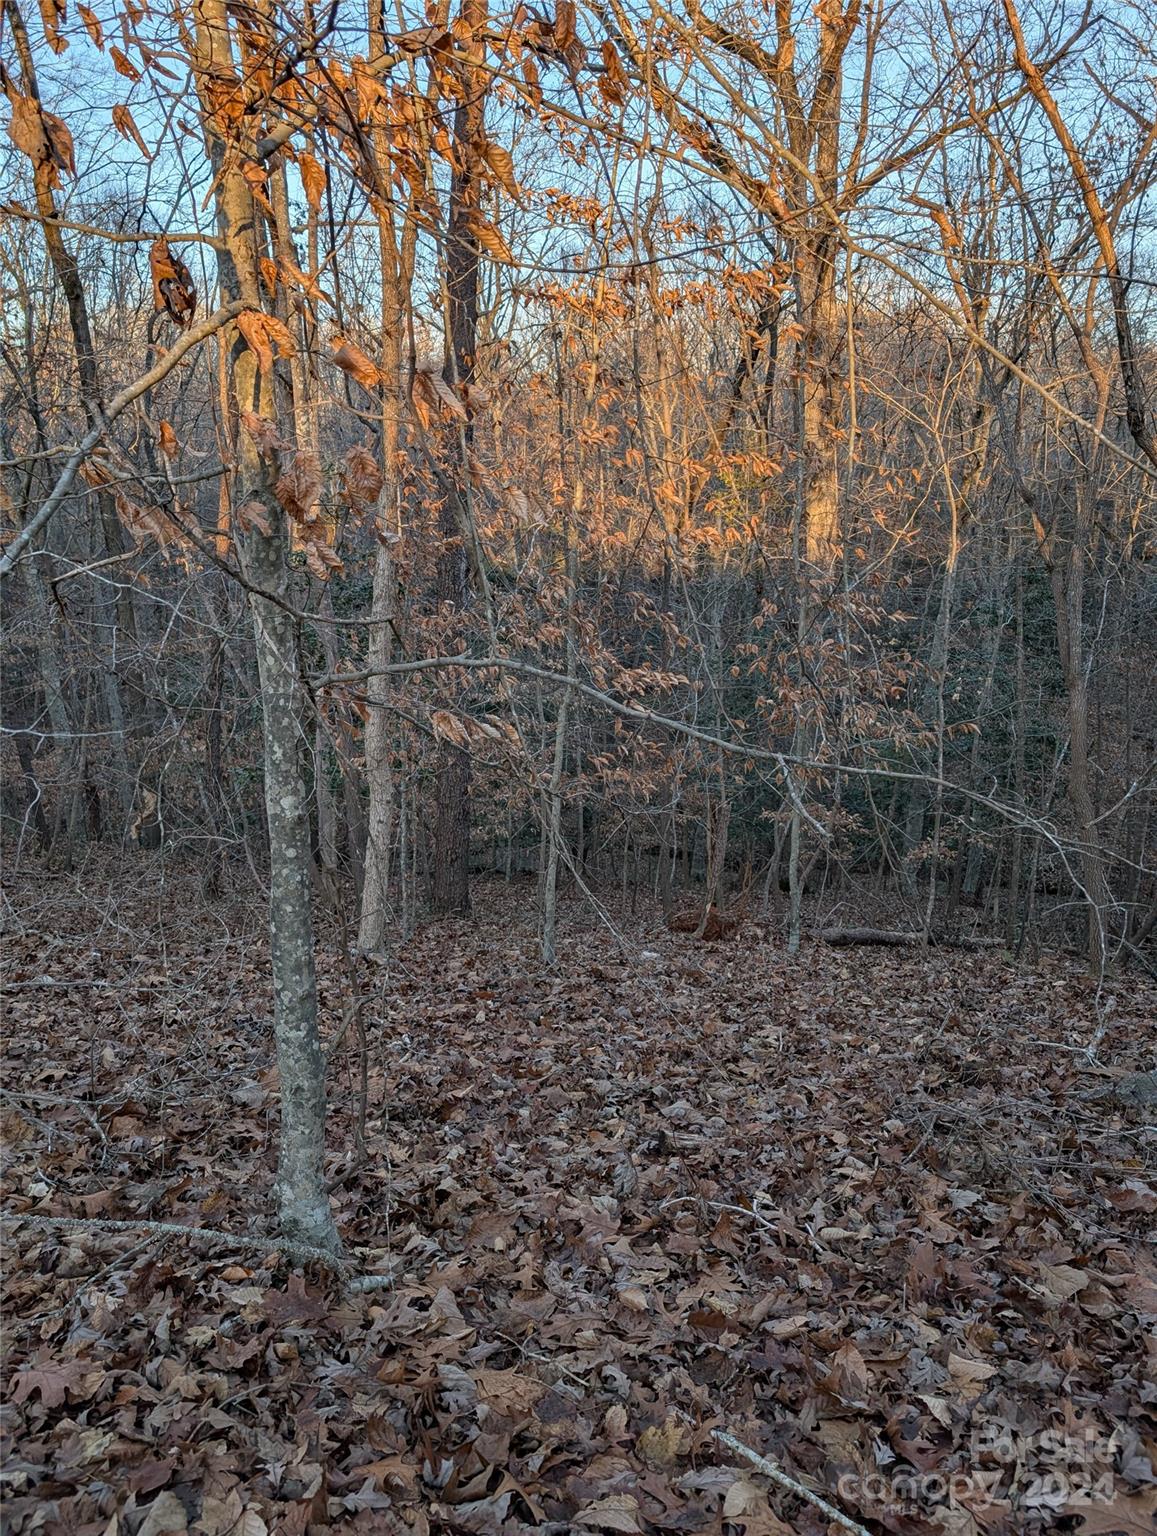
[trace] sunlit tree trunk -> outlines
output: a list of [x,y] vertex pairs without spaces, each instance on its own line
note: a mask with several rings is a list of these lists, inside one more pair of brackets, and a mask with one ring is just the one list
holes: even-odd
[[[264,744],[265,801],[270,855],[270,935],[275,1031],[281,1091],[281,1116],[277,1195],[281,1228],[287,1236],[336,1252],[339,1246],[324,1179],[325,1103],[324,1063],[319,1038],[311,899],[311,857],[308,803],[302,760],[302,723],[295,626],[287,607],[290,594],[287,518],[271,487],[271,471],[249,432],[235,422],[237,468],[233,494],[235,507],[252,499],[262,507],[268,534],[255,524],[239,542],[246,578],[256,590],[250,594],[261,692]],[[215,194],[219,228],[225,244],[219,272],[223,296],[243,298],[253,311],[261,311],[259,215],[238,154],[228,152],[217,113],[224,91],[244,92],[231,43],[225,0],[197,0],[194,64],[211,160],[217,172]],[[239,333],[234,338],[230,376],[235,413],[253,412],[272,423],[276,413],[272,372],[261,373],[256,356]]]

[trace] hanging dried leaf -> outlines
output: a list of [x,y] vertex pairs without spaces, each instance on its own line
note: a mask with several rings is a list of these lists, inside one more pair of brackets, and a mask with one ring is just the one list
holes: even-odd
[[138,547],[151,537],[162,548],[172,536],[172,530],[158,509],[143,507],[133,501],[117,487],[113,492],[113,499],[119,519],[132,536]]
[[73,142],[70,131],[62,119],[42,109],[34,98],[22,95],[10,88],[8,93],[11,109],[8,131],[12,143],[30,158],[36,171],[43,173],[49,188],[60,188],[60,172],[72,177],[76,175]]
[[146,159],[151,159],[151,154],[138,128],[127,104],[115,104],[110,111],[114,127],[121,136],[134,142]]
[[351,503],[367,507],[376,502],[384,483],[383,475],[373,454],[363,445],[355,445],[346,453],[344,465],[344,479],[346,494]]
[[158,433],[159,445],[162,453],[169,459],[175,459],[179,452],[179,446],[175,432],[170,422],[166,420],[162,420],[159,425]]
[[250,498],[239,506],[234,513],[235,520],[243,531],[258,531],[268,538],[273,533],[268,515],[268,510],[263,503],[255,498]]
[[81,4],[77,6],[77,12],[94,44],[99,48],[103,48],[104,44],[103,33],[101,23],[95,12],[88,6]]
[[333,550],[322,544],[310,542],[302,546],[305,554],[307,568],[319,580],[326,581],[332,572],[342,573],[344,569],[343,563]]
[[132,82],[137,83],[141,78],[140,72],[123,51],[114,45],[109,48],[109,56],[117,72]]
[[359,383],[368,391],[374,391],[382,380],[382,374],[372,360],[354,344],[339,336],[333,339],[333,350],[332,359],[335,364]]
[[425,362],[419,366],[415,373],[414,383],[432,407],[441,415],[448,414],[461,420],[467,420],[467,412],[464,404],[455,392],[445,381],[434,362]]
[[536,61],[531,54],[527,53],[523,57],[521,63],[521,71],[532,102],[537,108],[541,103],[543,94],[541,89],[539,72]]
[[66,21],[66,0],[39,0],[39,7],[46,41],[54,54],[60,54],[68,48],[68,40],[60,35],[59,27]]
[[299,170],[303,188],[309,207],[315,212],[320,211],[322,195],[325,189],[327,180],[325,170],[314,156],[307,152],[301,152],[298,157]]
[[154,307],[157,312],[166,311],[179,327],[185,328],[191,324],[196,310],[197,298],[190,272],[181,259],[170,250],[167,240],[162,236],[155,240],[150,251],[150,267],[153,285]]
[[468,227],[481,246],[494,261],[509,265],[517,265],[514,256],[498,228],[476,214],[468,219]]
[[315,274],[304,273],[288,256],[282,255],[279,262],[281,273],[283,277],[303,289],[309,298],[317,302],[323,302],[332,305],[335,301],[320,285]]
[[553,26],[553,40],[559,52],[565,55],[576,39],[576,8],[573,0],[557,0],[555,20]]
[[268,459],[274,454],[283,451],[287,446],[278,433],[274,425],[253,411],[247,410],[241,413],[240,419],[242,424],[262,457]]
[[272,371],[274,359],[273,347],[277,348],[278,356],[285,357],[295,352],[294,343],[286,325],[278,318],[261,311],[247,310],[238,318],[237,325],[250,349],[255,355],[262,374]]
[[460,748],[468,748],[470,739],[465,722],[451,712],[444,710],[431,711],[430,723],[435,736],[440,739]]
[[604,72],[601,83],[603,95],[614,104],[620,105],[626,100],[629,93],[629,82],[621,62],[618,51],[614,43],[608,39],[601,44],[601,53]]
[[485,146],[484,157],[487,165],[503,188],[514,201],[520,201],[521,189],[515,175],[512,156],[505,147],[492,141],[488,141]]
[[435,47],[448,46],[451,40],[449,32],[443,27],[435,25],[428,25],[392,35],[391,41],[395,47],[407,53],[419,53]]
[[275,492],[278,500],[290,518],[300,524],[318,523],[320,517],[319,502],[322,483],[320,462],[316,453],[300,450],[294,454],[292,462],[283,472],[277,481]]

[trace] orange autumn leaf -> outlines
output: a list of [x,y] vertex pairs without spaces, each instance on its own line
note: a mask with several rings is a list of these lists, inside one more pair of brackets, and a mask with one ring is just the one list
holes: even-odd
[[332,345],[332,359],[335,364],[359,383],[368,391],[372,391],[382,382],[382,374],[372,360],[353,343],[339,336],[334,338]]
[[80,4],[77,8],[77,12],[91,39],[98,48],[103,48],[104,42],[102,25],[97,15],[90,7]]
[[49,188],[59,188],[61,172],[72,178],[76,175],[73,141],[71,132],[61,118],[43,109],[35,99],[8,89],[11,112],[8,128],[9,136],[14,145],[28,156],[37,171],[42,173]]
[[132,82],[137,83],[141,78],[140,72],[123,51],[114,45],[109,48],[109,56],[117,72]]
[[121,136],[134,142],[146,159],[151,159],[151,154],[143,138],[127,104],[115,104],[111,110],[112,123]]
[[68,48],[68,41],[60,33],[60,26],[66,21],[66,7],[65,0],[39,0],[39,6],[45,38],[51,50],[56,54],[60,54]]
[[302,184],[309,207],[316,213],[320,210],[322,195],[325,189],[327,179],[325,171],[316,158],[308,152],[299,153],[298,161]]
[[468,220],[468,227],[480,245],[492,259],[502,264],[518,265],[505,239],[498,228],[476,214]]
[[296,351],[292,337],[285,324],[278,318],[262,311],[246,310],[238,317],[237,326],[250,349],[256,357],[261,373],[270,373],[275,359],[273,348],[277,349],[277,356],[286,357]]

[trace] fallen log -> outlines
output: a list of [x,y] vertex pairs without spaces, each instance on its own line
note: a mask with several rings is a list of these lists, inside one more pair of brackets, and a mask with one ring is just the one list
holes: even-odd
[[924,940],[924,934],[917,932],[897,931],[873,928],[822,929],[816,936],[820,941],[833,946],[872,945],[920,945]]
[[[916,946],[924,943],[925,937],[922,932],[901,931],[873,928],[843,928],[821,930],[814,936],[820,941],[832,946],[872,945],[891,946]],[[928,942],[933,946],[968,949],[1004,947],[1004,939],[964,936],[948,937],[933,934]]]

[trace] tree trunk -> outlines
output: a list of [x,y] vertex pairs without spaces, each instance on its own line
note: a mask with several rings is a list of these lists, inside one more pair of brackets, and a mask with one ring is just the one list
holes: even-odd
[[[263,507],[269,533],[254,527],[240,544],[253,619],[264,728],[264,785],[270,860],[270,936],[275,1035],[281,1091],[281,1115],[277,1191],[280,1225],[286,1236],[335,1252],[341,1249],[324,1180],[325,1076],[319,1033],[311,905],[311,858],[308,801],[300,752],[302,721],[295,626],[286,606],[290,588],[287,516],[271,489],[273,474],[247,430],[235,424],[237,466],[233,505],[256,499]],[[241,92],[225,0],[199,0],[196,10],[195,72],[211,159],[217,173],[215,193],[219,227],[225,244],[219,267],[222,295],[244,299],[253,311],[261,311],[259,216],[235,146],[227,144],[214,107],[230,89]],[[276,413],[272,372],[260,373],[256,356],[237,333],[231,355],[232,406],[237,414],[252,410],[271,422]]]
[[[451,180],[449,216],[446,243],[446,291],[448,344],[444,375],[447,385],[456,391],[469,386],[476,372],[480,247],[473,225],[479,215],[479,161],[483,148],[486,91],[483,36],[488,14],[487,0],[464,0],[459,21],[469,31],[462,97],[454,113],[455,166]],[[465,913],[470,909],[469,859],[471,764],[467,751],[441,741],[436,782],[436,821],[432,907],[437,913]],[[446,437],[449,474],[438,523],[443,547],[438,563],[437,595],[440,606],[454,614],[465,612],[468,601],[468,535],[472,428],[469,418],[464,426],[455,423]]]

